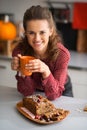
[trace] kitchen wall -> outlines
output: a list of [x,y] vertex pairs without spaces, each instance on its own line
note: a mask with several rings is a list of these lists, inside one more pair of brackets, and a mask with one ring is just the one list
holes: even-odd
[[23,16],[24,13],[26,9],[33,5],[38,5],[39,4],[45,6],[47,5],[45,1],[43,0],[0,0],[0,13],[13,13],[14,15],[14,20],[17,21],[17,22],[22,20]]
[[[0,0],[0,13],[13,13],[14,15],[14,20],[17,21],[17,22],[22,20],[23,16],[24,13],[26,9],[33,5],[38,5],[39,4],[44,6],[48,6],[46,2],[47,0]],[[70,2],[68,3],[77,2],[87,2],[87,0],[49,0],[50,1],[65,2]]]

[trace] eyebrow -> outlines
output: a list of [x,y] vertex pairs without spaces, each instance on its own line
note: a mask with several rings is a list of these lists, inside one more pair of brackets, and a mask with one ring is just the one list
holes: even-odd
[[[30,32],[37,33],[31,30],[29,30],[25,32],[30,33]],[[46,30],[41,30],[38,32],[46,32]]]

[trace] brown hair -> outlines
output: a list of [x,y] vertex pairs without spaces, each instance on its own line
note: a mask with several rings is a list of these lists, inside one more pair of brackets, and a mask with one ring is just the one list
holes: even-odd
[[[42,7],[39,5],[35,6],[30,7],[32,8],[27,9],[25,13],[24,14],[23,21],[23,25],[25,32],[26,30],[26,25],[27,21],[34,20],[44,20],[44,19],[48,21],[50,29],[51,28],[53,28],[53,32],[49,39],[48,48],[47,53],[48,51],[48,58],[51,60],[55,60],[58,55],[58,47],[57,43],[62,41],[60,34],[59,34],[57,29],[56,28],[55,23],[53,19],[52,15],[49,9],[44,7]],[[20,45],[22,53],[24,54],[22,55],[32,55],[32,57],[34,53],[33,49],[28,43],[26,35],[25,36],[22,40]]]

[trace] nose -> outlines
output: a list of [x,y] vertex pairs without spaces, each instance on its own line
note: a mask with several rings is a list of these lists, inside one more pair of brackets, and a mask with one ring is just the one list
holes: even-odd
[[38,33],[36,34],[35,35],[35,40],[37,41],[41,39],[40,34]]

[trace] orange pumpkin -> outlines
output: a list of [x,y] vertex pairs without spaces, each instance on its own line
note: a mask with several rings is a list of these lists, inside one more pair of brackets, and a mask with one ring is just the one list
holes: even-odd
[[1,26],[3,22],[4,21],[0,20],[0,28]]
[[0,38],[1,36],[1,27],[3,22],[4,21],[0,20]]
[[1,21],[0,22],[0,40],[13,40],[16,36],[17,35],[16,26],[12,23],[8,21],[9,22]]

